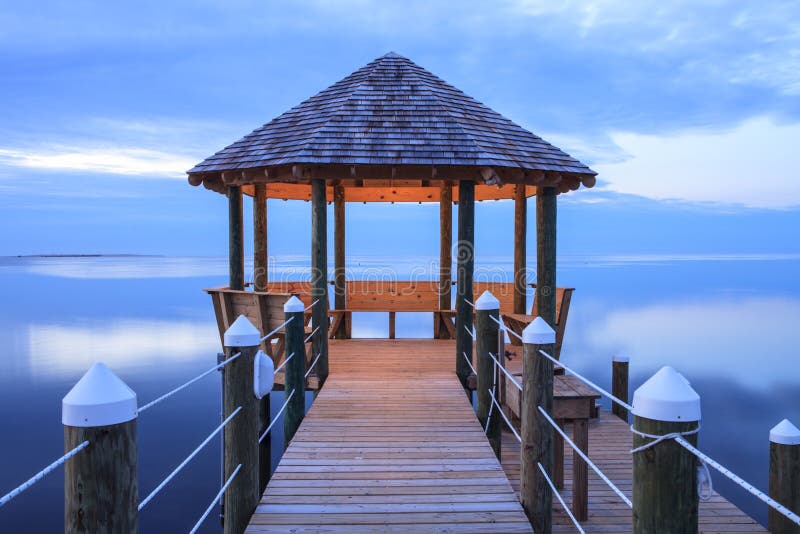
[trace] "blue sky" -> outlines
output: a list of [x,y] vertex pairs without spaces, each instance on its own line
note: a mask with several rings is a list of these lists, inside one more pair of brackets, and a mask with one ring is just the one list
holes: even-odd
[[[699,253],[800,252],[795,234],[800,222],[800,185],[794,159],[800,140],[800,5],[796,2],[586,1],[502,0],[495,2],[320,0],[300,2],[5,2],[0,14],[0,220],[3,226],[0,254],[92,252],[220,255],[226,252],[226,203],[221,196],[187,185],[183,172],[198,161],[389,50],[400,53],[590,165],[601,174],[596,188],[560,197],[559,249],[564,253]],[[437,206],[353,206],[349,213],[349,253],[382,253],[374,238],[397,238],[395,252],[437,254]],[[306,253],[308,246],[308,203],[270,202],[271,253]],[[508,202],[478,204],[478,253],[511,253],[512,207]]]

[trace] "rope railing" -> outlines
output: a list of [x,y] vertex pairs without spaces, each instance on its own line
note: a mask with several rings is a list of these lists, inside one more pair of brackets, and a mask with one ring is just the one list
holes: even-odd
[[279,419],[283,412],[287,407],[289,402],[295,394],[294,388],[289,394],[286,399],[284,403],[279,410],[276,415],[262,434],[257,441],[260,443],[264,440],[271,430],[274,425]]
[[282,329],[286,327],[294,318],[294,316],[292,316],[270,332],[261,338],[260,341],[263,342],[272,337]]
[[508,370],[507,370],[505,366],[501,365],[497,358],[493,353],[489,352],[489,356],[491,357],[494,362],[495,366],[501,369],[501,370],[510,381],[522,392],[522,386]]
[[242,467],[242,463],[238,465],[216,495],[195,525],[190,531],[190,534],[195,534],[217,504],[220,499]]
[[576,528],[581,534],[585,534],[585,532],[575,517],[571,510],[566,504],[563,498],[555,486],[555,485],[541,464],[542,463],[537,462],[538,467],[552,491],[569,517]]
[[141,511],[167,484],[194,458],[220,431],[243,409],[240,405],[196,448],[170,473],[166,477],[157,487],[148,494],[146,498],[139,503],[138,510]]
[[289,356],[285,358],[283,362],[281,362],[277,368],[275,368],[274,372],[275,376],[280,370],[282,370],[285,365],[294,357],[295,353],[294,352],[289,355]]
[[220,369],[238,358],[242,354],[239,352],[222,362],[181,385],[146,404],[138,409],[137,413],[141,414],[143,412],[184,389],[208,375]]
[[321,356],[321,352],[317,354],[311,365],[306,372],[304,376],[304,378],[308,378],[314,368],[319,360]]
[[1,507],[38,482],[79,452],[88,446],[90,443],[88,440],[83,442],[44,468],[29,479],[5,495],[0,500],[0,507]]
[[712,467],[717,471],[785,517],[794,523],[800,525],[800,516],[787,508],[756,488],[752,485],[692,445],[680,435],[676,435],[673,439],[691,453],[695,455],[700,461]]
[[501,330],[516,337],[520,341],[522,341],[522,337],[518,334],[512,330],[507,327],[502,320],[502,318],[498,319],[490,315],[491,319],[498,324]]
[[571,374],[602,395],[608,398],[612,401],[622,406],[628,410],[632,410],[632,406],[607,391],[567,366],[542,350],[539,350],[539,353],[546,358],[554,363],[563,367],[565,371]]
[[319,299],[315,299],[310,305],[305,308],[304,307],[304,312],[305,312],[311,309],[318,303],[319,303]]
[[471,301],[469,299],[463,298],[463,301],[473,308],[475,308],[475,304]]
[[489,390],[489,393],[493,404],[496,405],[498,411],[502,417],[506,424],[518,441],[521,443],[521,438],[514,427],[509,420],[498,403],[496,399],[493,391]]
[[538,410],[550,424],[570,446],[595,472],[628,506],[632,508],[632,502],[628,498],[599,468],[588,456],[581,448],[576,445],[542,407],[538,406]]
[[470,369],[473,374],[477,375],[477,373],[474,367],[470,358],[466,353],[465,351],[461,351],[463,356],[467,362]]
[[464,327],[467,332],[471,337],[473,340],[474,342],[476,339],[476,334],[474,328],[471,330],[466,326],[468,325],[464,325]]
[[317,327],[313,329],[311,333],[304,339],[304,343],[308,343],[313,338],[314,334],[318,331],[320,327],[318,325]]

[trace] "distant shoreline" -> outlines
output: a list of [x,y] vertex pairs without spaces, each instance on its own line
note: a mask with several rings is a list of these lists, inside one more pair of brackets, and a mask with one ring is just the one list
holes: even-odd
[[16,255],[15,258],[101,258],[105,257],[112,258],[145,257],[162,257],[158,255],[136,254],[31,254],[27,255]]

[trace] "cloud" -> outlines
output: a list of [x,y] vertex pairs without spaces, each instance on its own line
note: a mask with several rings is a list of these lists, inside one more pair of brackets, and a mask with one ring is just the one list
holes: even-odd
[[0,148],[0,163],[9,166],[51,170],[79,171],[138,176],[151,176],[175,178],[185,178],[185,171],[196,163],[196,158],[154,150],[134,147],[48,146],[28,149],[18,148]]
[[610,137],[630,157],[621,162],[594,165],[609,190],[661,200],[670,199],[697,202],[710,202],[741,205],[758,208],[786,208],[800,205],[800,187],[795,162],[800,129],[800,124],[779,124],[765,116],[746,121],[727,131],[690,130],[670,135],[655,135],[632,133],[615,133]]

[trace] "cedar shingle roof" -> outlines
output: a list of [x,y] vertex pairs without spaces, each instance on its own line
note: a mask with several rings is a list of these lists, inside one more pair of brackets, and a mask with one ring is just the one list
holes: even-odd
[[404,57],[390,53],[377,59],[195,166],[188,174],[226,171],[295,164],[492,166],[595,175],[594,171],[562,151],[480,103]]

